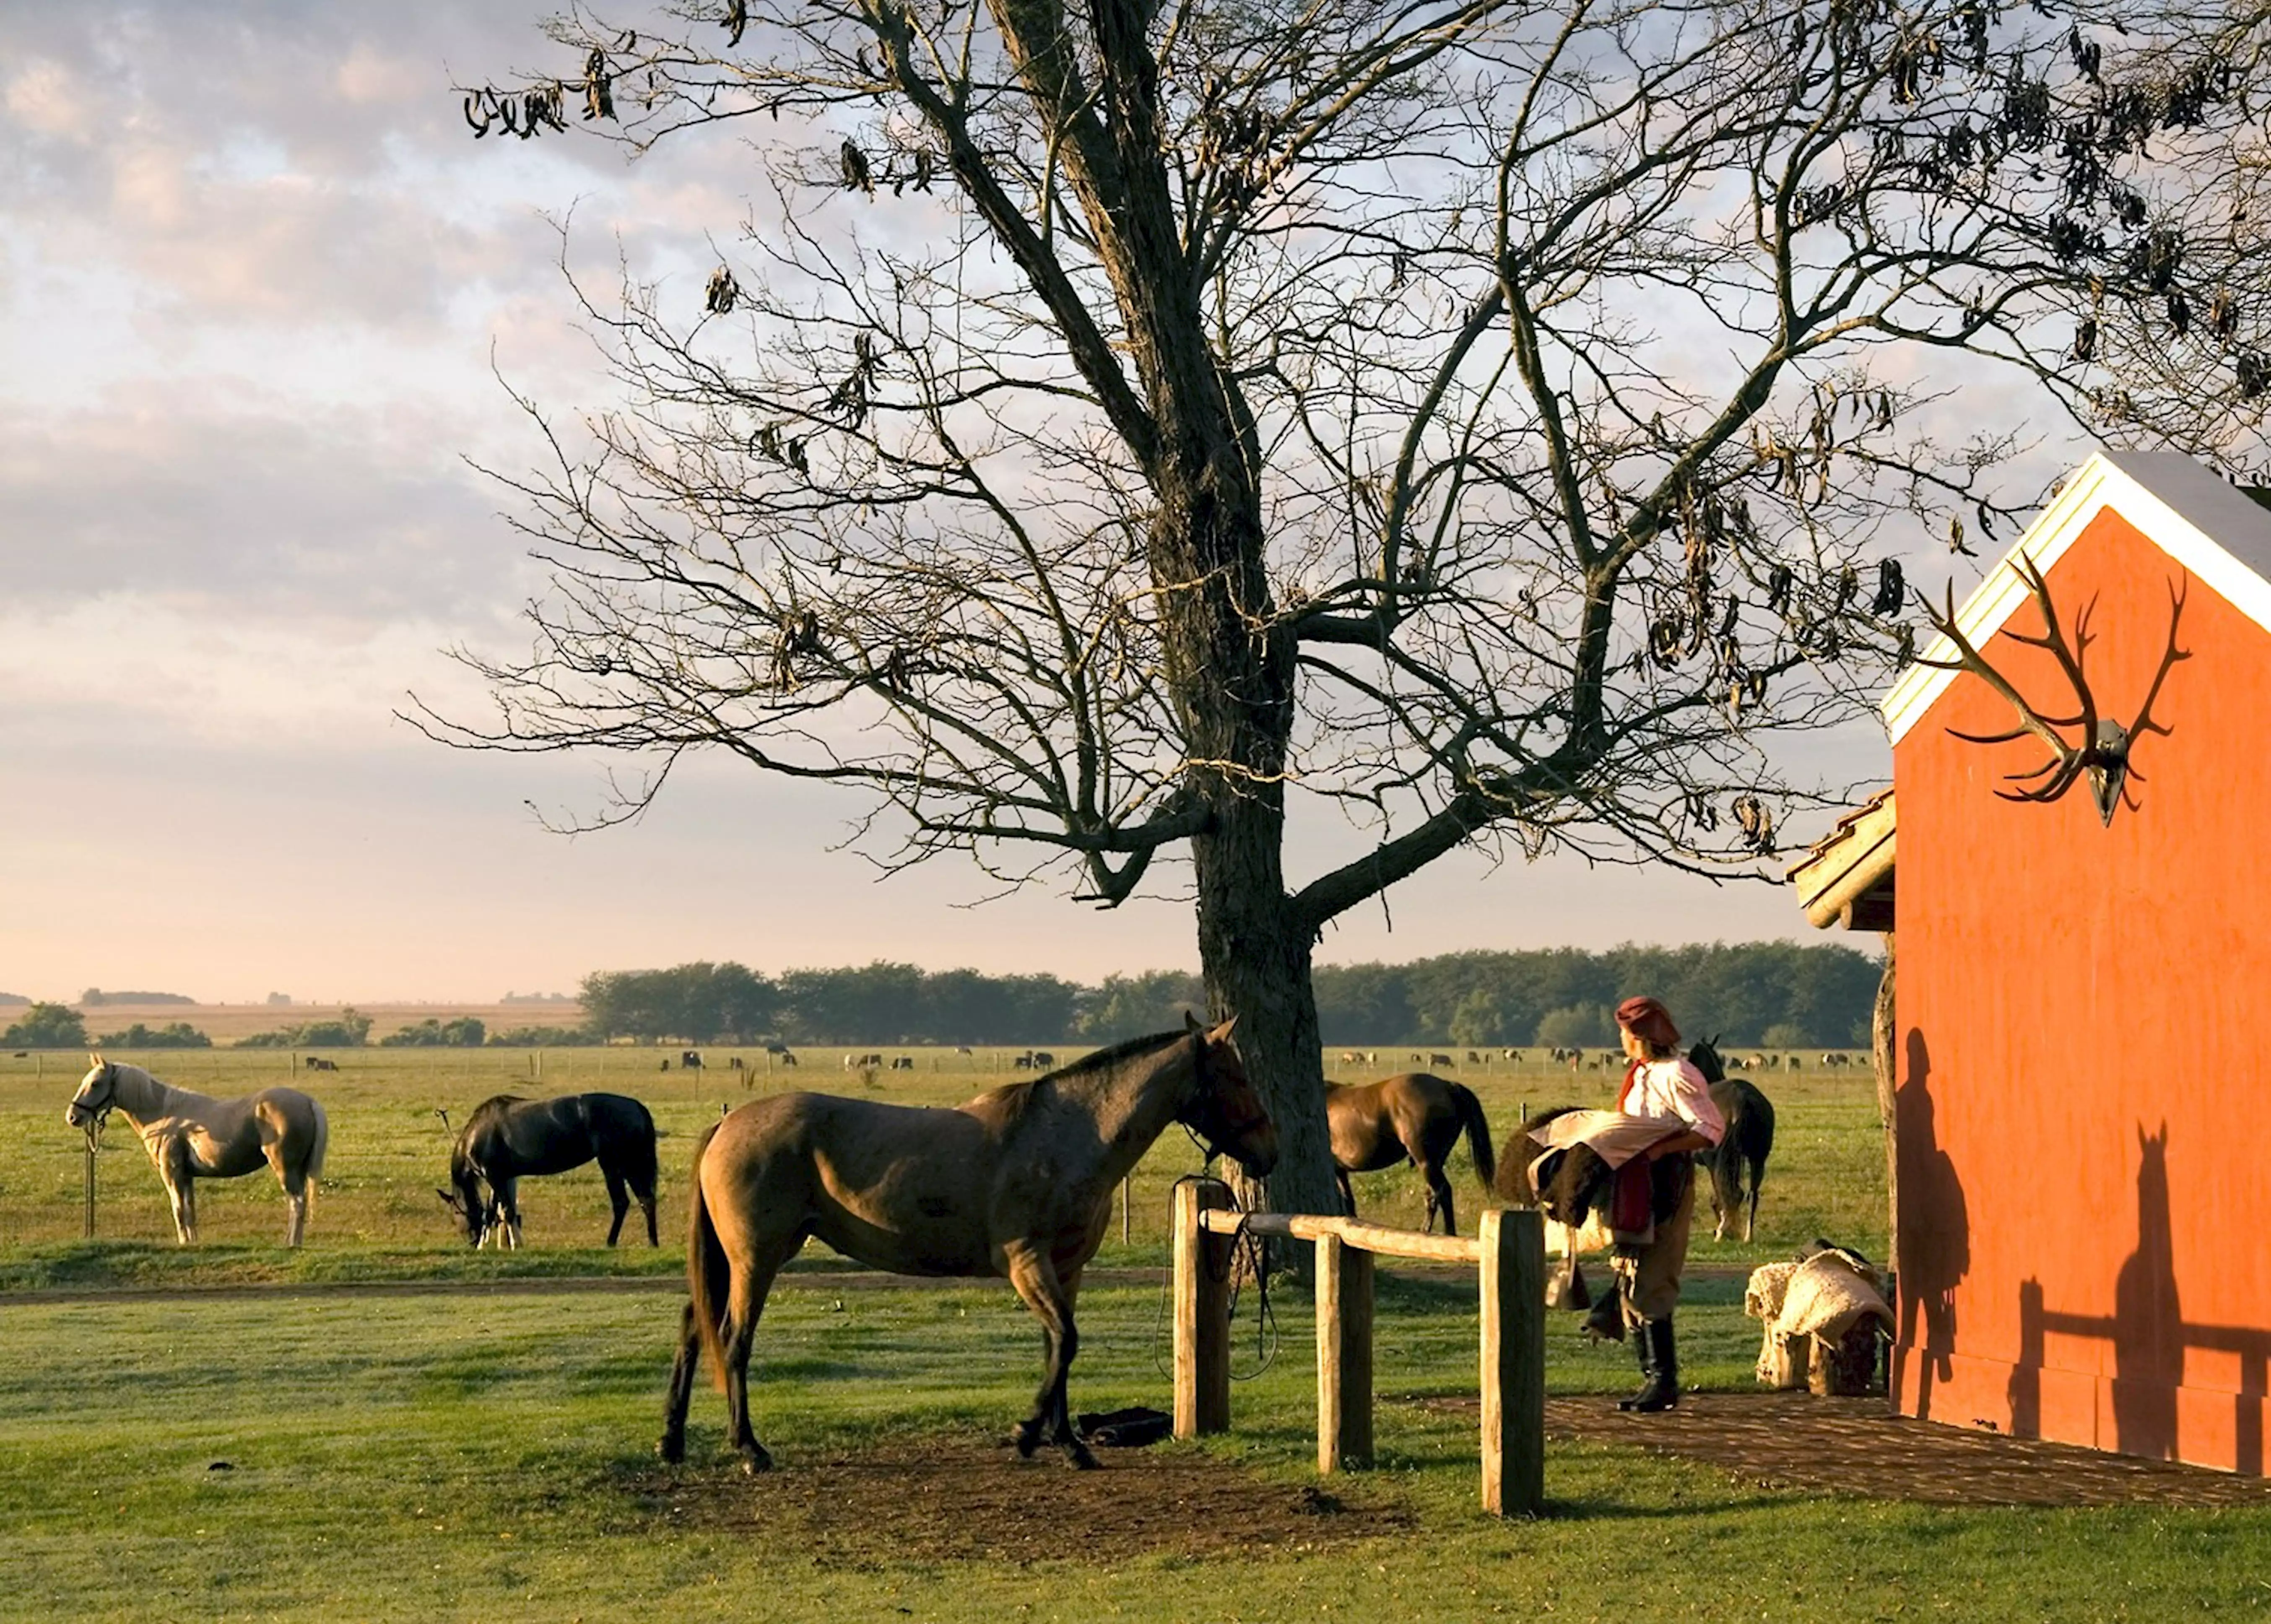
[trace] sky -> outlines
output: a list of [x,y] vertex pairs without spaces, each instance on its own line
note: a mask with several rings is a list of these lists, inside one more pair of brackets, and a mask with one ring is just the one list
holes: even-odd
[[[1000,899],[975,866],[949,858],[887,879],[845,842],[866,803],[853,793],[784,785],[722,763],[697,764],[637,823],[572,838],[547,832],[538,814],[590,812],[603,798],[598,762],[451,752],[395,719],[409,693],[469,715],[483,697],[446,651],[524,649],[519,607],[543,584],[503,518],[510,500],[472,466],[527,467],[536,454],[505,386],[592,410],[609,403],[559,272],[559,221],[572,218],[571,252],[613,256],[697,288],[757,183],[752,154],[729,138],[671,142],[637,161],[592,138],[471,141],[450,86],[559,63],[536,28],[540,8],[509,4],[72,5],[0,3],[0,990],[51,999],[94,987],[172,990],[207,1001],[488,1000],[510,991],[570,991],[587,972],[731,957],[762,971],[883,959],[1083,979],[1196,964],[1189,905],[1169,898],[1101,913],[1042,888]],[[1319,947],[1323,961],[1400,960],[1462,950],[1810,936],[1785,888],[1457,853],[1339,922]],[[1879,737],[1837,744],[1855,777],[1884,758]],[[1324,854],[1295,846],[1297,877]]]

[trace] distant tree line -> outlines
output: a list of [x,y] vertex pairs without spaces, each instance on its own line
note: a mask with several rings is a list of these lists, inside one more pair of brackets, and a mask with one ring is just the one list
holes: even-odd
[[[1322,1039],[1329,1045],[1584,1046],[1611,1041],[1614,1004],[1636,991],[1661,998],[1689,1034],[1779,1047],[1864,1043],[1880,972],[1878,961],[1843,945],[1763,943],[1460,953],[1399,965],[1322,966],[1315,972]],[[596,972],[584,980],[581,1001],[592,1038],[699,1042],[778,1040],[793,1044],[1003,1045],[1082,1040],[1099,1044],[1173,1026],[1205,1006],[1201,979],[1184,971],[1111,977],[1091,987],[1051,975],[990,976],[970,969],[935,972],[882,961],[855,968],[793,970],[771,978],[737,964],[700,962],[660,970]]]
[[337,1017],[254,1034],[238,1039],[235,1047],[258,1048],[331,1047],[361,1047],[366,1043],[373,1019],[347,1006]]
[[196,998],[178,994],[142,990],[108,991],[96,987],[89,987],[84,991],[78,1002],[82,1009],[89,1009],[108,1005],[174,1005],[190,1006],[197,1002]]
[[175,1022],[153,1028],[138,1020],[126,1029],[101,1036],[98,1040],[100,1047],[129,1050],[205,1048],[213,1047],[212,1037],[185,1022]]
[[1329,1045],[1446,1042],[1457,1046],[1586,1046],[1613,1040],[1613,1007],[1625,997],[1642,992],[1661,1000],[1689,1038],[1718,1035],[1730,1043],[1783,1047],[1865,1043],[1881,967],[1879,961],[1847,946],[1772,942],[1676,947],[1625,946],[1597,952],[1568,949],[1444,955],[1404,965],[1321,965],[1315,972],[1323,1041]]
[[434,1017],[399,1029],[378,1039],[379,1047],[475,1047],[482,1046],[488,1035],[485,1023],[473,1017],[461,1017],[444,1021]]

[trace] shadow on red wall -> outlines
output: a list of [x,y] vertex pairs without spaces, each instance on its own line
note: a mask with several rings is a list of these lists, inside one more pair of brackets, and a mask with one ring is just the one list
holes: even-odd
[[1917,1414],[1930,1417],[1932,1384],[1950,1377],[1949,1360],[1955,1345],[1955,1289],[1969,1269],[1969,1216],[1964,1190],[1951,1157],[1939,1145],[1935,1130],[1929,1050],[1922,1031],[1911,1027],[1905,1041],[1905,1061],[1895,1099],[1900,1201],[1895,1263],[1900,1332],[1917,1361]]
[[[2116,1275],[2114,1311],[2109,1317],[2076,1315],[2049,1309],[2040,1281],[2027,1279],[2020,1286],[2021,1350],[2009,1385],[2014,1434],[2039,1436],[2046,1337],[2051,1334],[2111,1342],[2116,1373],[2111,1392],[2116,1449],[2158,1460],[2183,1458],[2178,1390],[2184,1386],[2188,1349],[2226,1351],[2238,1355],[2239,1380],[2234,1404],[2231,1468],[2260,1476],[2266,1467],[2261,1403],[2271,1371],[2271,1331],[2184,1322],[2174,1263],[2171,1193],[2167,1163],[2168,1129],[2165,1122],[2152,1135],[2138,1124],[2137,1246]],[[2234,1225],[2235,1244],[2243,1244],[2252,1214],[2215,1215]]]

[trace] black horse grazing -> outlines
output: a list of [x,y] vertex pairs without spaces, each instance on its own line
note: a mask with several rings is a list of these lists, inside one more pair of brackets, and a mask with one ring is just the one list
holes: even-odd
[[1746,1079],[1728,1077],[1714,1038],[1695,1044],[1687,1055],[1709,1084],[1711,1097],[1724,1120],[1725,1130],[1718,1146],[1709,1153],[1716,1240],[1723,1240],[1738,1211],[1744,1213],[1743,1239],[1753,1239],[1760,1188],[1774,1139],[1776,1113],[1764,1093]]
[[1348,1174],[1394,1167],[1408,1160],[1418,1166],[1427,1190],[1426,1224],[1430,1231],[1439,1212],[1447,1234],[1456,1234],[1452,1191],[1444,1166],[1462,1131],[1465,1132],[1478,1176],[1486,1190],[1496,1179],[1489,1127],[1477,1097],[1463,1084],[1426,1073],[1405,1073],[1365,1085],[1326,1084],[1326,1110],[1337,1181],[1345,1210],[1352,1217],[1357,1210]]
[[470,1242],[478,1248],[494,1233],[502,1246],[519,1246],[521,1225],[516,1199],[519,1177],[561,1173],[597,1159],[614,1213],[606,1244],[614,1247],[634,1194],[644,1215],[651,1247],[658,1244],[656,1216],[657,1156],[655,1126],[647,1107],[633,1099],[608,1093],[590,1093],[540,1100],[501,1094],[476,1107],[452,1147],[450,1173],[453,1188],[436,1191],[458,1217]]

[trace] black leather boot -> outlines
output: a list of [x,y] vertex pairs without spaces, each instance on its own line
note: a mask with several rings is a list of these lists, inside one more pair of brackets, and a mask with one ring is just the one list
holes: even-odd
[[1646,1381],[1638,1394],[1619,1402],[1619,1410],[1640,1412],[1657,1412],[1676,1407],[1679,1392],[1677,1358],[1672,1317],[1667,1316],[1643,1323],[1635,1333],[1636,1350]]

